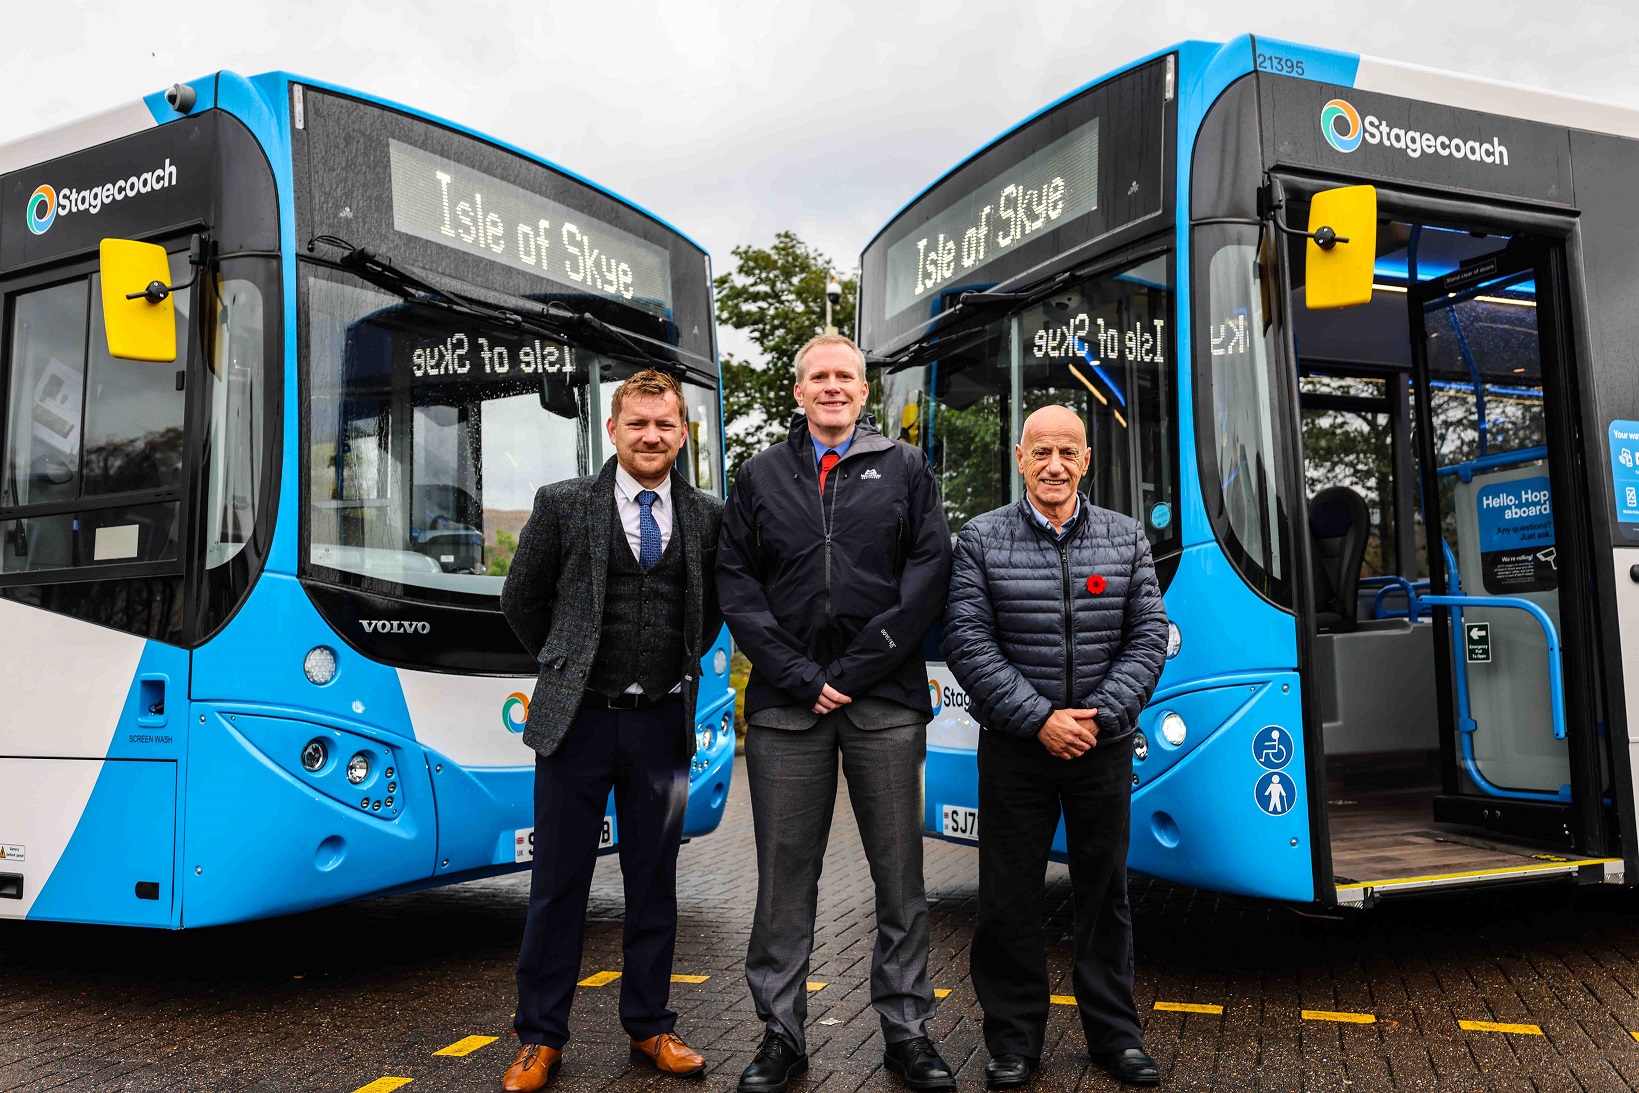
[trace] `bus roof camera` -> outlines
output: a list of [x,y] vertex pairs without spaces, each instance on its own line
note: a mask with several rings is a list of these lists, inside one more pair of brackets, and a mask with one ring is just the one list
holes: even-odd
[[179,113],[186,114],[192,111],[197,101],[197,92],[189,85],[181,83],[175,83],[164,94],[165,101],[171,108]]

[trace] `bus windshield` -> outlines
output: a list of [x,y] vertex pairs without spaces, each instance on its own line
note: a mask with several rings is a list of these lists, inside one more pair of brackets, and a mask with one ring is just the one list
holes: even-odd
[[1130,515],[1142,522],[1158,558],[1175,548],[1177,436],[1174,415],[1173,293],[1170,255],[1159,254],[1076,280],[1008,316],[938,340],[927,354],[938,358],[906,368],[877,371],[872,386],[880,419],[891,435],[924,449],[939,481],[950,529],[957,532],[967,521],[1016,497],[1014,446],[1023,419],[1041,406],[1058,403],[1074,409],[1085,423],[1093,460],[1080,488],[1091,503]]

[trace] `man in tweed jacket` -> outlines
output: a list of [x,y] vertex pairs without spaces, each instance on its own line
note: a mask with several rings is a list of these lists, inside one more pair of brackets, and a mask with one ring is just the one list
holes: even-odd
[[523,739],[537,753],[535,788],[536,855],[518,974],[517,1033],[521,1049],[502,1085],[510,1093],[542,1090],[556,1071],[568,1036],[568,1017],[580,967],[586,909],[607,797],[614,788],[626,906],[620,1014],[634,1057],[676,1077],[702,1074],[707,1063],[673,1031],[677,1016],[668,1006],[677,920],[675,878],[695,737],[694,720],[700,657],[722,627],[713,578],[722,502],[690,486],[673,467],[687,434],[684,396],[675,378],[650,369],[628,379],[614,394],[607,430],[616,452],[597,476],[550,484],[538,490],[502,593],[501,610],[540,665]]

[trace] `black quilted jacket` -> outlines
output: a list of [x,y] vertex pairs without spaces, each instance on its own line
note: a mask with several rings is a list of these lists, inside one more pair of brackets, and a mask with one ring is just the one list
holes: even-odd
[[1169,624],[1148,543],[1139,524],[1129,517],[1090,505],[1084,500],[1074,528],[1061,543],[1033,521],[1026,500],[981,515],[964,526],[956,545],[943,650],[949,668],[970,697],[973,714],[983,728],[1032,737],[1056,708],[1095,708],[1100,743],[1129,737],[1164,668]]

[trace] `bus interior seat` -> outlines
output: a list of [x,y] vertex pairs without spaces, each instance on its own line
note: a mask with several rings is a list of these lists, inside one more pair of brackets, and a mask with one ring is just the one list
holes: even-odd
[[1388,619],[1365,624],[1354,632],[1320,633],[1313,641],[1317,706],[1322,724],[1325,751],[1328,757],[1432,749],[1439,747],[1433,626],[1404,619]]
[[1309,526],[1312,543],[1317,625],[1321,634],[1354,631],[1357,619],[1359,571],[1364,558],[1370,524],[1369,510],[1358,493],[1347,486],[1333,486],[1318,492],[1309,504]]

